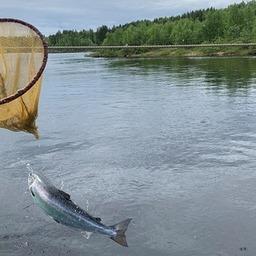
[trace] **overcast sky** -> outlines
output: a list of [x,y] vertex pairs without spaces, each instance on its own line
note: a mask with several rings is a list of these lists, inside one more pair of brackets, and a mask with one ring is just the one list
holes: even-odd
[[18,18],[28,22],[34,25],[43,33],[47,35],[65,29],[94,29],[103,24],[110,26],[127,23],[128,22],[141,19],[153,19],[159,17],[177,15],[189,11],[202,8],[214,7],[219,8],[227,6],[232,3],[241,2],[241,0],[217,0],[213,1],[205,0],[123,0],[42,0],[0,0],[0,17]]

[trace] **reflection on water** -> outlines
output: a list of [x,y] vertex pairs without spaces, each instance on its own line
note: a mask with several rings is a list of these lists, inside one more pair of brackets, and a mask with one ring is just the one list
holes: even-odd
[[[256,227],[255,171],[256,163],[256,90],[256,60],[252,58],[216,58],[142,59],[93,59],[76,52],[75,54],[51,54],[46,72],[41,101],[39,123],[41,139],[37,142],[30,135],[0,130],[1,171],[0,176],[0,255],[187,255],[253,255],[256,251],[254,239]],[[71,194],[73,200],[96,216],[101,216],[105,224],[112,224],[128,217],[134,218],[126,234],[130,248],[125,250],[117,246],[109,239],[94,234],[88,241],[76,231],[55,223],[34,206],[29,207],[31,199],[27,189],[27,173],[26,166],[30,162],[34,170],[42,170],[59,188],[63,183],[65,191]]]
[[239,57],[207,58],[200,58],[187,58],[165,59],[139,59],[121,60],[109,63],[111,68],[118,70],[123,69],[127,69],[131,72],[133,71],[145,73],[150,75],[157,72],[162,75],[169,77],[177,76],[177,78],[184,80],[186,85],[186,80],[198,78],[203,79],[207,82],[207,86],[212,87],[216,90],[226,88],[232,93],[236,93],[236,90],[247,89],[254,84],[256,75],[256,59],[251,57],[249,58],[245,57],[243,58]]

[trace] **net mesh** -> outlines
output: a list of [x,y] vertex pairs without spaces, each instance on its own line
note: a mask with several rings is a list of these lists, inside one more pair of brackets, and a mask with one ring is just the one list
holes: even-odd
[[45,43],[42,36],[39,31],[32,26],[21,21],[6,19],[0,19],[0,127],[15,131],[24,131],[32,133],[38,138],[38,130],[35,121],[37,117],[40,92],[42,81],[42,73],[46,64],[47,56],[47,51]]

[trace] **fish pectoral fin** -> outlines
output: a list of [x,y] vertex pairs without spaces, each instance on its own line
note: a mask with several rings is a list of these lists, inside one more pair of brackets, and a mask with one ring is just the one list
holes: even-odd
[[92,233],[93,232],[83,231],[82,230],[81,235],[87,239],[89,239],[91,237]]
[[67,193],[61,190],[58,190],[59,192],[65,199],[70,200],[70,195]]
[[57,220],[53,218],[53,220],[59,224],[60,224],[60,221]]
[[94,217],[95,221],[100,222],[103,220],[99,217]]

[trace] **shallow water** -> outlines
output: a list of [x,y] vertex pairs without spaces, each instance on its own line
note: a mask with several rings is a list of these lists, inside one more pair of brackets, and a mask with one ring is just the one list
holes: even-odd
[[[38,123],[42,139],[36,141],[31,135],[0,130],[0,203],[0,255],[159,255],[224,255],[255,255],[256,209],[256,58],[200,58],[161,60],[134,60],[85,58],[82,53],[69,54],[50,54],[43,86]],[[35,170],[40,170],[59,187],[71,194],[73,200],[96,216],[101,216],[105,224],[113,224],[131,216],[133,220],[127,232],[128,248],[122,248],[104,236],[94,235],[88,240],[75,231],[54,222],[33,205],[27,208],[32,202],[27,186],[27,163]]]

